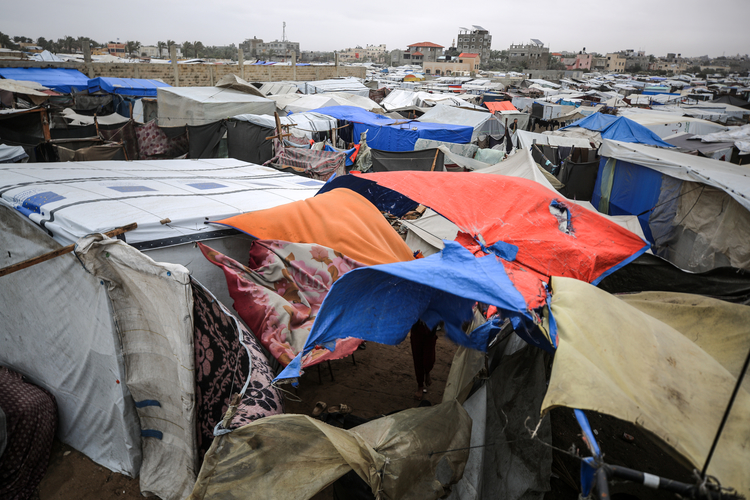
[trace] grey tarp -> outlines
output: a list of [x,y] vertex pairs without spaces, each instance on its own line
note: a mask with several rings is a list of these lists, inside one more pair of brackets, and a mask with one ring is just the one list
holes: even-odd
[[440,498],[462,477],[467,456],[472,423],[466,412],[456,400],[438,405],[410,409],[377,419],[348,430],[340,429],[303,415],[277,415],[264,418],[214,439],[189,500],[209,500],[284,498],[288,500],[306,500],[353,469],[383,499],[416,500]]
[[218,157],[220,142],[226,131],[225,120],[221,120],[203,125],[192,126],[188,126],[189,150],[189,158],[194,159],[196,158],[201,159],[214,158]]
[[417,151],[394,152],[372,149],[372,166],[371,171],[376,172],[412,170],[425,171],[444,171],[444,153],[438,149],[428,149]]
[[273,158],[273,144],[271,139],[265,139],[275,134],[274,129],[262,127],[254,123],[236,120],[231,120],[227,122],[227,144],[229,157],[257,164],[262,164]]

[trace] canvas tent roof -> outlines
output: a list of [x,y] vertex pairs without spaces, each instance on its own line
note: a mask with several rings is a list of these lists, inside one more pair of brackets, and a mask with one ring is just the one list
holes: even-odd
[[[208,160],[189,160],[78,162],[67,162],[51,170],[43,163],[0,167],[2,188],[1,204],[19,211],[37,224],[43,225],[60,244],[69,244],[90,233],[105,231],[134,222],[138,222],[138,229],[127,234],[127,242],[139,248],[149,249],[156,246],[173,245],[201,237],[210,230],[204,223],[207,219],[216,220],[241,213],[268,208],[313,196],[324,183],[233,159],[212,159]],[[171,224],[161,224],[163,219],[171,219]]]
[[642,125],[655,133],[662,138],[667,137],[679,132],[685,132],[700,135],[721,131],[727,128],[722,125],[698,118],[686,116],[682,113],[635,108],[623,108],[618,112],[622,115]]
[[417,120],[421,122],[439,123],[470,126],[474,129],[472,136],[472,141],[476,140],[480,134],[499,136],[504,133],[504,126],[492,113],[479,111],[467,110],[459,108],[441,105],[437,105],[426,112]]
[[660,139],[656,134],[645,127],[625,117],[621,116],[617,117],[600,113],[593,114],[562,128],[577,127],[599,132],[602,138],[616,140],[624,142],[646,144],[664,147],[672,147],[672,145]]
[[469,143],[474,129],[467,126],[429,123],[407,120],[396,120],[355,107],[347,106],[335,106],[314,110],[320,113],[353,123],[353,138],[355,143],[359,143],[361,133],[367,131],[367,143],[369,147],[386,151],[413,151],[416,141],[421,138],[454,143]]
[[157,97],[157,88],[162,87],[170,87],[170,85],[158,80],[127,78],[99,77],[98,78],[90,79],[88,83],[88,89],[90,93],[101,91],[113,94],[138,97]]
[[46,87],[62,93],[66,94],[87,89],[89,78],[78,70],[67,68],[12,68],[6,67],[0,69],[0,76],[7,79],[31,81],[36,82]]
[[341,92],[329,92],[322,94],[295,94],[269,95],[268,98],[276,102],[276,106],[280,109],[289,113],[297,113],[310,111],[316,109],[333,106],[355,106],[369,111],[382,109],[378,104],[368,98],[353,94]]
[[516,107],[512,103],[511,101],[491,101],[483,103],[491,112],[502,111],[518,111]]
[[717,160],[684,154],[679,152],[655,148],[645,145],[625,143],[612,140],[605,140],[600,149],[600,156],[608,158],[612,158],[653,169],[665,175],[685,181],[697,182],[715,187],[725,192],[750,211],[750,177],[747,167]]
[[[328,131],[337,126],[337,120],[329,116],[320,113],[308,112],[300,112],[290,116],[280,116],[279,118],[281,125],[290,124],[295,124],[289,129],[296,135],[312,138],[312,133],[316,131]],[[233,117],[233,119],[250,122],[262,127],[274,129],[276,127],[275,118],[269,115],[242,114]]]
[[208,87],[161,87],[157,89],[158,103],[158,118],[160,126],[169,127],[188,125],[203,125],[240,114],[266,114],[273,115],[276,110],[276,104],[271,100],[228,88]]
[[320,80],[309,82],[296,82],[297,86],[302,93],[308,94],[312,94],[332,92],[345,92],[365,97],[369,97],[369,89],[356,78],[351,77],[340,78],[324,80]]

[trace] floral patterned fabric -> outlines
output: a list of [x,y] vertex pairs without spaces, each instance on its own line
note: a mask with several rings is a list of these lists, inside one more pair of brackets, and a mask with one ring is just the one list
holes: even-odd
[[188,150],[188,142],[187,131],[174,137],[170,137],[157,125],[155,119],[144,125],[137,127],[135,131],[138,144],[138,151],[140,159],[169,158],[174,158],[186,154]]
[[236,412],[227,428],[234,429],[266,416],[283,413],[283,402],[280,391],[272,385],[273,373],[258,341],[241,322],[236,319],[225,306],[195,280],[191,280],[194,302],[195,366],[198,445],[201,461],[212,441],[216,424],[222,420],[229,406],[233,394],[241,393],[250,373],[250,380]]
[[[277,360],[285,366],[303,349],[320,306],[335,281],[347,271],[365,266],[329,248],[314,244],[291,243],[278,240],[256,240],[250,249],[249,264],[245,266],[205,245],[197,243],[207,259],[223,269],[231,296],[234,300],[234,308],[260,341]],[[352,338],[337,340],[334,352],[319,346],[302,358],[302,369],[326,360],[342,358],[354,352],[363,340]]]

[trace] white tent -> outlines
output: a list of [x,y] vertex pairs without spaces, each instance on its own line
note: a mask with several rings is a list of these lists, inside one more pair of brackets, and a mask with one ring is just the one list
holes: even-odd
[[[313,133],[319,131],[329,131],[337,126],[337,120],[329,116],[318,113],[310,112],[299,112],[289,116],[281,116],[279,119],[282,125],[294,124],[289,130],[296,136],[301,137],[312,138]],[[274,117],[267,115],[260,115],[244,114],[233,117],[234,119],[249,122],[267,128],[275,128],[276,126]]]
[[691,133],[697,135],[701,135],[726,130],[726,127],[706,120],[686,116],[682,113],[673,113],[665,111],[651,110],[636,108],[624,108],[618,113],[644,126],[655,133],[661,138],[664,138],[679,133]]
[[469,108],[479,108],[453,93],[439,93],[417,92],[409,90],[394,90],[381,101],[381,106],[388,111],[415,106],[420,107],[433,106],[437,104],[441,104],[447,106],[457,106]]
[[[247,237],[209,222],[241,213],[273,207],[313,196],[324,183],[231,159],[115,162],[71,162],[52,169],[46,163],[0,166],[0,239],[3,249],[0,268],[58,249],[85,236],[136,222],[139,228],[122,236],[128,244],[108,245],[91,238],[77,250],[77,256],[68,254],[0,278],[0,363],[21,372],[56,396],[59,413],[58,438],[109,469],[141,478],[141,489],[167,500],[183,499],[194,483],[197,459],[192,361],[194,354],[188,324],[192,319],[188,274],[203,284],[223,303],[231,303],[223,274],[194,248],[195,241],[211,239],[213,249],[240,260],[247,257]],[[154,334],[148,340],[139,333],[150,329]]]
[[276,110],[276,104],[271,100],[229,88],[207,87],[161,87],[157,89],[159,126],[170,127],[189,125],[203,125],[240,114],[266,114],[273,115]]
[[359,95],[340,92],[331,92],[320,94],[291,94],[269,95],[268,98],[274,101],[280,110],[290,113],[297,113],[310,111],[329,106],[355,106],[369,111],[382,112],[381,106],[367,97],[363,97]]
[[365,97],[369,97],[369,88],[364,85],[358,78],[351,77],[312,81],[308,82],[295,82],[301,93],[308,94],[313,94],[333,92],[345,92]]
[[442,105],[438,105],[430,109],[417,120],[423,122],[448,124],[470,126],[474,128],[472,135],[472,141],[476,141],[479,135],[486,134],[484,135],[502,136],[505,130],[504,126],[496,116],[489,112],[475,111]]

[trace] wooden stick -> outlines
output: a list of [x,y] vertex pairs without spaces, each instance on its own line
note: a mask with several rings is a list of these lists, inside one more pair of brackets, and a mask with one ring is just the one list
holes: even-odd
[[432,166],[430,171],[434,171],[436,166],[436,161],[441,150],[437,149],[436,152],[434,159],[432,163]]
[[[0,277],[7,275],[32,266],[52,259],[59,256],[64,255],[73,251],[76,244],[72,244],[47,253],[40,256],[17,263],[2,269],[0,269]],[[137,228],[137,223],[134,223],[115,229],[104,234],[109,237],[114,237]]]

